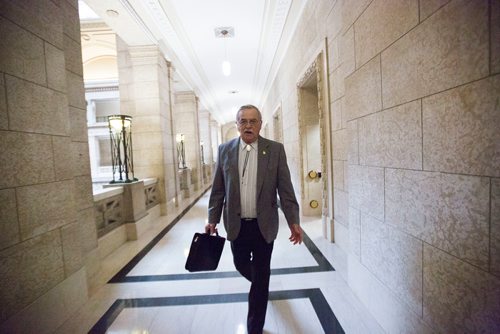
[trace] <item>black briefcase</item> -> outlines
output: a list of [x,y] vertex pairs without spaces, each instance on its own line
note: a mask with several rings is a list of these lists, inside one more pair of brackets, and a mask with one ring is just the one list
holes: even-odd
[[185,269],[191,272],[204,271],[212,271],[216,269],[218,265],[223,249],[225,241],[225,238],[218,235],[210,235],[207,233],[195,233],[193,237],[188,257],[185,265]]

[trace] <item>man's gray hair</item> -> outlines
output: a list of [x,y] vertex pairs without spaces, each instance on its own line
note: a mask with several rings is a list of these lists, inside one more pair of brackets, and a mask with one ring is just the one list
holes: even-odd
[[239,108],[237,113],[236,115],[236,119],[237,121],[240,113],[240,111],[248,109],[254,109],[258,112],[259,118],[259,120],[262,120],[262,115],[260,111],[256,106],[250,104],[244,105]]

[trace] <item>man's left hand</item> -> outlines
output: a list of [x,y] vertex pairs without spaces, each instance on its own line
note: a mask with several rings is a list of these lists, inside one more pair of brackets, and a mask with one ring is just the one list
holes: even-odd
[[303,239],[303,231],[299,224],[290,224],[289,227],[291,231],[291,235],[289,239],[294,245],[298,243],[299,244],[301,244]]

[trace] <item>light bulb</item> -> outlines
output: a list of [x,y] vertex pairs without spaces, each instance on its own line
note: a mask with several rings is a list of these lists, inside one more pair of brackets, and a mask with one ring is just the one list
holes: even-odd
[[223,61],[222,66],[222,71],[225,76],[229,76],[231,73],[231,66],[230,62],[226,60],[227,61]]

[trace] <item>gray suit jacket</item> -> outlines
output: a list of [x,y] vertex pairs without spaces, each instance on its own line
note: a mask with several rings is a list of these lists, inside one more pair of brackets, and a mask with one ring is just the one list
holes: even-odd
[[[278,201],[277,196],[279,193],[280,206],[289,224],[299,224],[299,208],[291,181],[290,174],[283,145],[277,142],[269,140],[259,136],[258,143],[257,192],[257,217],[260,230],[268,244],[276,239],[279,225],[278,212]],[[211,193],[209,201],[208,216],[208,222],[212,224],[219,224],[222,213],[225,228],[227,232],[227,239],[231,241],[237,238],[241,225],[240,185],[238,167],[238,161],[240,137],[219,146],[218,155]]]

